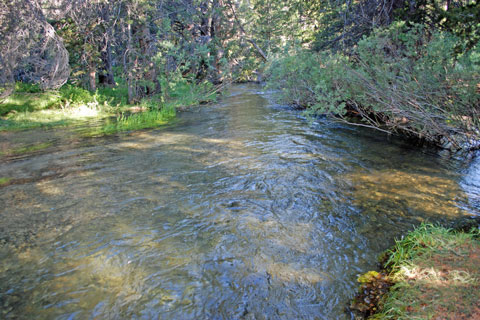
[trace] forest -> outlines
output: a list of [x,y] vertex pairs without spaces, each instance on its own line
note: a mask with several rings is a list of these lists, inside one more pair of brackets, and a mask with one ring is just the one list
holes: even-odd
[[[232,82],[255,81],[267,82],[269,89],[276,90],[279,102],[304,108],[312,115],[327,115],[352,124],[413,137],[455,150],[478,148],[479,109],[480,9],[476,1],[437,0],[285,1],[182,0],[176,1],[122,0],[118,1],[98,0],[4,0],[0,5],[0,53],[1,69],[0,87],[2,130],[30,127],[51,116],[53,124],[63,114],[45,114],[45,109],[71,109],[83,105],[110,114],[119,112],[124,106],[141,106],[141,110],[156,112],[153,118],[173,116],[175,107],[211,101],[224,85]],[[33,98],[22,93],[40,93]]]
[[480,4],[473,0],[0,0],[0,319],[480,319]]

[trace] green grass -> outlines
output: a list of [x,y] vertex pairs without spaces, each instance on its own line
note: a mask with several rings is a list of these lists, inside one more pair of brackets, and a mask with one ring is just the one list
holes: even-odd
[[11,178],[3,177],[1,178],[0,179],[0,186],[8,184],[11,180]]
[[208,102],[216,100],[216,92],[212,84],[208,82],[204,82],[199,84],[194,84],[183,81],[175,83],[169,85],[168,98],[164,99],[170,104],[175,107],[196,105],[202,102]]
[[155,110],[138,113],[127,115],[123,114],[116,119],[118,120],[114,123],[107,124],[101,129],[101,133],[106,134],[112,134],[117,132],[137,130],[156,127],[160,125],[165,124],[170,120],[176,116],[175,108],[171,107],[165,107],[159,110]]
[[61,96],[58,92],[54,91],[48,91],[46,92],[37,93],[21,92],[15,93],[5,99],[0,105],[0,116],[6,116],[10,114],[13,114],[25,112],[34,112],[34,111],[46,109],[57,106],[59,105]]
[[107,123],[102,130],[105,135],[120,131],[126,131],[149,128],[165,123],[175,116],[175,108],[194,105],[204,102],[211,101],[216,98],[216,91],[212,84],[206,82],[198,84],[189,82],[184,79],[163,85],[164,93],[142,99],[138,106],[149,113],[127,115],[133,106],[127,104],[128,91],[122,80],[117,87],[100,87],[95,93],[70,84],[64,86],[58,90],[42,91],[35,85],[17,82],[15,93],[0,102],[0,131],[9,131],[24,130],[42,127],[68,126],[90,120],[106,119],[122,113],[115,123]]
[[385,267],[395,273],[404,265],[406,261],[410,261],[420,256],[426,258],[434,253],[439,247],[451,250],[455,250],[455,247],[460,246],[475,235],[472,233],[454,232],[453,230],[442,227],[429,224],[423,224],[418,227],[406,235],[403,239],[397,240],[395,246],[391,249],[387,251],[388,259],[385,264]]
[[31,153],[37,151],[39,151],[47,148],[53,145],[51,142],[42,142],[44,143],[39,143],[31,145],[18,147],[17,148],[13,148],[6,151],[2,151],[0,152],[0,156],[11,155],[19,155],[27,153]]
[[[50,127],[62,125],[66,125],[95,118],[95,119],[104,118],[111,115],[106,101],[110,98],[96,92],[92,93],[84,89],[67,84],[59,90],[53,90],[42,92],[34,85],[21,83],[17,83],[15,93],[5,99],[0,105],[0,131],[9,131],[22,130],[43,127]],[[98,100],[102,101],[105,104],[100,104]],[[116,98],[110,97],[113,102]]]
[[47,109],[29,112],[16,113],[2,119],[0,119],[0,131],[10,131],[30,129],[41,127],[45,127],[64,126],[93,119],[101,119],[111,116],[111,114],[101,109],[84,105],[65,109]]
[[384,299],[382,310],[370,318],[375,319],[410,319],[463,318],[467,319],[480,317],[480,309],[477,304],[480,299],[480,241],[478,241],[479,231],[475,230],[469,233],[457,232],[441,227],[428,224],[423,224],[396,242],[394,248],[388,251],[389,257],[385,265],[390,272],[389,278],[395,284]]

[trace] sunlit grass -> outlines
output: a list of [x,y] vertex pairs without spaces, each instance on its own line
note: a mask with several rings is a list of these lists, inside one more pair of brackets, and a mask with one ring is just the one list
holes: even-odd
[[11,180],[11,178],[3,177],[1,177],[0,180],[0,186],[8,184]]
[[[17,83],[15,93],[4,100],[0,104],[0,131],[22,130],[41,127],[48,127],[71,124],[80,121],[103,118],[109,116],[107,98],[97,93],[90,93],[89,91],[70,85],[66,85],[59,90],[52,90],[43,92],[34,85],[21,83]],[[103,105],[96,101],[102,97]]]
[[36,110],[40,110],[50,108],[56,106],[60,103],[60,93],[53,91],[46,91],[48,92],[34,93],[16,93],[6,98],[0,105],[0,116],[5,116],[11,112],[15,113],[20,112],[31,112]]
[[[115,116],[117,114],[122,114],[115,123],[105,124],[102,134],[110,134],[114,132],[135,130],[154,127],[165,123],[175,117],[175,108],[194,105],[204,102],[215,100],[217,90],[208,82],[198,84],[184,80],[167,84],[166,92],[142,99],[138,105],[129,105],[127,101],[128,91],[124,84],[113,88],[107,87],[100,87],[97,91],[93,92],[68,84],[58,90],[47,91],[43,92],[36,85],[21,83],[16,83],[16,92],[0,103],[0,131],[10,131],[31,129],[41,127],[65,126],[88,120],[97,120]],[[145,113],[128,115],[132,109],[150,110]]]
[[53,143],[51,142],[42,142],[44,143],[39,143],[31,145],[18,147],[16,148],[9,149],[5,151],[0,151],[0,156],[9,155],[18,155],[27,153],[31,153],[33,152],[42,150],[47,148],[53,145]]
[[390,278],[395,284],[385,299],[382,311],[372,318],[377,319],[434,319],[438,317],[445,318],[474,318],[480,316],[480,310],[477,305],[480,300],[480,242],[478,238],[480,233],[477,229],[469,233],[457,232],[441,227],[423,224],[405,237],[397,242],[394,248],[388,252],[390,256],[385,265],[391,270]]
[[171,107],[164,107],[163,109],[143,112],[127,115],[123,114],[118,117],[116,122],[105,125],[102,129],[102,134],[110,134],[118,132],[136,130],[150,128],[165,124],[170,120],[176,116],[175,108]]
[[20,113],[16,113],[4,119],[0,125],[0,131],[5,130],[17,130],[41,127],[64,125],[71,124],[76,122],[94,119],[99,119],[108,117],[111,114],[95,108],[84,105],[82,105],[74,108],[62,109],[51,109]]
[[405,261],[409,261],[418,257],[421,256],[425,258],[435,253],[440,248],[454,252],[458,246],[463,244],[467,241],[472,239],[473,234],[469,233],[455,232],[449,229],[442,227],[434,226],[430,224],[422,224],[402,239],[396,241],[394,248],[388,251],[389,257],[385,265],[393,271],[396,271],[404,265]]

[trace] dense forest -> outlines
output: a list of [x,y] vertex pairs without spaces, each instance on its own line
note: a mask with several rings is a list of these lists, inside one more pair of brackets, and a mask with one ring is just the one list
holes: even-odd
[[[274,89],[280,102],[307,108],[308,114],[333,116],[338,120],[415,137],[456,150],[477,148],[480,108],[479,90],[480,50],[480,6],[473,0],[341,0],[318,1],[206,0],[2,0],[0,4],[0,91],[2,124],[4,128],[28,127],[29,116],[19,116],[18,111],[30,112],[39,109],[72,108],[87,104],[99,108],[139,105],[145,110],[172,114],[165,108],[194,104],[213,99],[223,84],[239,81],[266,81],[269,88]],[[57,89],[60,95],[37,95],[35,100],[22,97],[22,93],[47,93]]]

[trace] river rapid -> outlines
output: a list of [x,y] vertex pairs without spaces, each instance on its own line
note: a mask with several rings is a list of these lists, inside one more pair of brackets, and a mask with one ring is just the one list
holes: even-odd
[[261,86],[247,84],[234,86],[216,104],[192,108],[182,113],[170,124],[160,128],[105,137],[83,138],[81,129],[39,130],[0,135],[0,147],[35,139],[50,141],[47,148],[22,156],[1,157],[0,176],[11,179],[0,188],[0,319],[349,319],[353,317],[346,308],[357,287],[356,276],[376,266],[376,257],[403,234],[423,221],[446,223],[460,216],[480,213],[480,160],[459,161],[427,148],[411,147],[409,143],[368,129],[348,126],[321,119],[309,121],[299,112],[275,104]]

